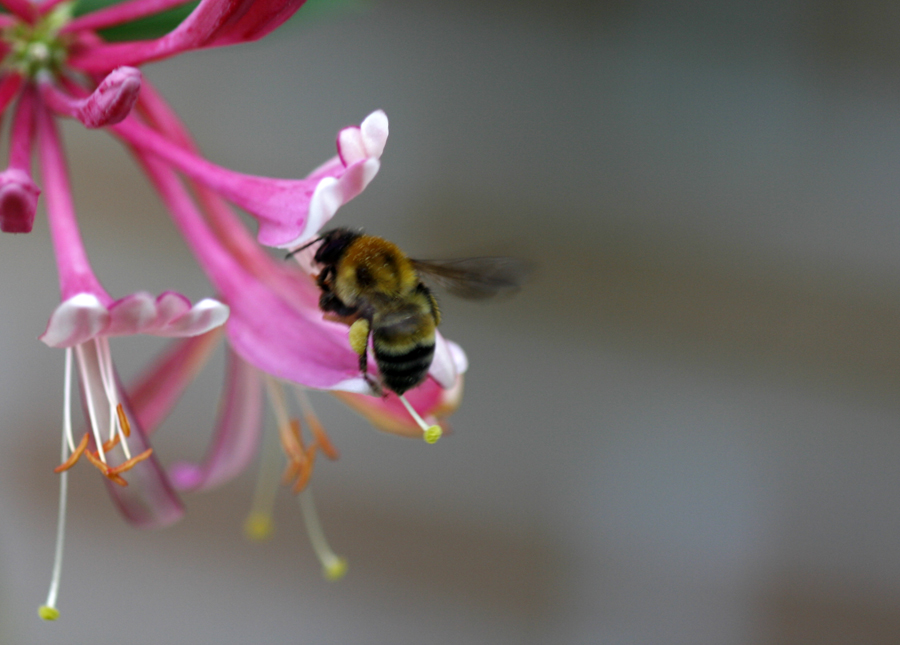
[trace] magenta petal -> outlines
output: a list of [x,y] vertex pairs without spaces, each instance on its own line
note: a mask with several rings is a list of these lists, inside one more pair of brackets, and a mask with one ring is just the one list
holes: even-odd
[[263,425],[263,392],[261,373],[230,350],[225,385],[210,450],[202,462],[198,464],[183,462],[176,464],[171,470],[171,479],[179,490],[206,490],[225,483],[242,472],[256,456]]
[[106,76],[90,96],[86,98],[79,107],[76,117],[88,128],[96,128],[118,123],[128,116],[137,100],[141,86],[142,76],[140,71],[133,67],[122,66],[116,69]]
[[26,172],[13,168],[9,168],[0,174],[0,230],[7,233],[29,233],[32,229],[40,190]]
[[[257,240],[264,245],[279,248],[290,248],[298,246],[314,238],[341,206],[360,194],[377,173],[381,163],[376,159],[367,159],[349,166],[338,178],[326,177],[320,180],[311,194],[290,196],[272,192],[266,197],[261,190],[255,195],[249,193],[243,203],[225,195],[230,199],[256,216],[259,226]],[[257,196],[255,203],[250,200]]]
[[165,58],[185,51],[209,46],[224,45],[255,39],[263,36],[281,24],[303,4],[301,0],[202,0],[188,17],[171,32],[157,39],[149,40],[97,45],[73,52],[68,64],[87,72],[103,72],[122,65],[136,65]]
[[[161,159],[191,179],[209,188],[254,216],[260,224],[258,240],[265,245],[284,248],[298,245],[313,237],[341,205],[358,195],[377,174],[381,163],[377,157],[368,157],[355,162],[345,169],[338,158],[328,162],[305,179],[277,179],[244,174],[220,167],[167,139],[159,133],[133,119],[129,119],[111,129],[124,140],[138,149]],[[380,154],[384,144],[377,134],[364,134],[370,130],[381,132],[386,138],[386,117],[380,112],[364,120],[384,123],[377,128],[364,128],[358,145],[354,144],[353,154],[357,155],[371,146],[372,152]]]
[[87,341],[93,338],[107,326],[109,321],[109,312],[93,294],[80,293],[62,302],[54,311],[44,333],[40,336],[40,340],[51,347],[71,347]]
[[264,37],[285,22],[304,4],[306,0],[256,0],[250,10],[231,24],[225,26],[214,35],[210,42],[210,46],[220,46],[252,41]]

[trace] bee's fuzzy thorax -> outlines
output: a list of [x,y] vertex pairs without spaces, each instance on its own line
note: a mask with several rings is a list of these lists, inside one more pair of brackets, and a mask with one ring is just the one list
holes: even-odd
[[378,293],[390,297],[400,297],[414,290],[419,282],[419,278],[408,257],[392,242],[373,236],[360,236],[348,246],[339,265],[339,282],[347,286],[352,285],[359,295],[369,293]]

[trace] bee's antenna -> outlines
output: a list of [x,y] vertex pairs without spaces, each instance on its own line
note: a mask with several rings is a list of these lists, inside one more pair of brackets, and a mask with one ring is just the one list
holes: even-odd
[[297,253],[306,249],[324,238],[320,236],[315,238],[309,242],[291,251],[285,256],[285,260],[289,259]]

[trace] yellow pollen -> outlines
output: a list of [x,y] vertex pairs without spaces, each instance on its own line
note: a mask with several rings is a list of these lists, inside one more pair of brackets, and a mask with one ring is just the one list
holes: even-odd
[[59,609],[45,605],[41,605],[38,610],[38,614],[41,619],[47,621],[54,621],[58,619],[60,615]]
[[274,531],[274,523],[270,514],[252,512],[246,519],[244,525],[244,532],[247,539],[258,542],[268,540],[272,535]]
[[424,440],[429,444],[434,444],[441,438],[442,434],[442,429],[437,425],[433,425],[424,430],[423,435]]
[[343,557],[338,557],[323,564],[323,576],[330,581],[338,581],[346,575],[348,567],[348,560]]

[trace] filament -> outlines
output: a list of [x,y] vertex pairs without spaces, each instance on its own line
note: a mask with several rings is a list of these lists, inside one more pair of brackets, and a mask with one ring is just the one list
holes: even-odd
[[349,564],[346,559],[335,554],[329,545],[326,538],[319,518],[311,489],[308,488],[298,495],[298,500],[304,522],[311,544],[316,555],[322,564],[323,574],[328,580],[337,581],[345,575]]
[[84,350],[82,345],[76,345],[76,351],[78,355],[79,372],[84,388],[85,394],[84,398],[87,403],[89,420],[90,420],[91,431],[94,437],[99,458],[102,463],[106,465],[106,458],[103,449],[103,442],[98,429],[96,412],[94,408],[94,403],[91,390],[84,359]]
[[109,429],[109,440],[112,441],[118,435],[126,460],[130,460],[132,456],[126,440],[128,433],[124,432],[123,426],[119,419],[118,404],[112,359],[108,341],[97,342],[98,353],[98,361],[102,382],[110,410]]
[[244,523],[244,531],[247,538],[256,541],[261,541],[269,538],[274,530],[273,511],[279,485],[280,473],[280,454],[276,440],[270,433],[264,433],[262,451],[256,484],[250,511]]

